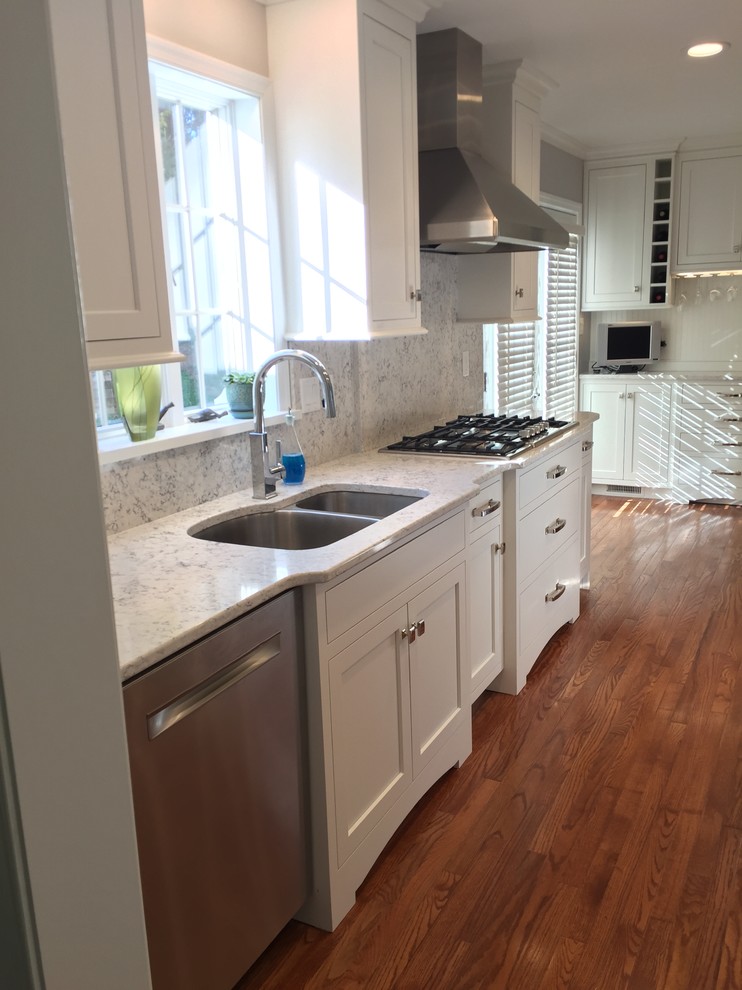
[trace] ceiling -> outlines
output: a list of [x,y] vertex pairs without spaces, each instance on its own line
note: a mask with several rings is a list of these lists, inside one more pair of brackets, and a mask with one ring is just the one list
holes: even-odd
[[[422,33],[456,26],[484,44],[484,63],[520,58],[557,84],[541,103],[545,137],[565,137],[564,146],[582,154],[602,153],[626,146],[671,150],[699,141],[731,138],[742,143],[742,0],[469,0],[432,0],[438,7],[430,11],[418,29]],[[705,40],[729,41],[732,47],[715,58],[691,59],[685,53],[690,44]]]

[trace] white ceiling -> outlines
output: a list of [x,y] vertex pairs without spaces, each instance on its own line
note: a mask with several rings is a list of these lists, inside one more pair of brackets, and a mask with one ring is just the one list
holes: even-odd
[[[720,138],[742,140],[742,0],[432,0],[440,6],[430,11],[418,29],[421,33],[458,26],[484,45],[484,63],[521,58],[557,84],[542,102],[542,117],[548,135],[550,127],[576,142],[575,151],[603,152],[626,146],[675,149],[685,142]],[[711,59],[690,59],[685,53],[690,44],[705,40],[730,41],[731,49]]]

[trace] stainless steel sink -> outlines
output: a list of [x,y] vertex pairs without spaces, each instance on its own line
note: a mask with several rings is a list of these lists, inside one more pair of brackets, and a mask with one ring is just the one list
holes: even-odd
[[332,490],[312,495],[300,500],[296,504],[298,508],[315,510],[325,513],[330,512],[348,514],[356,516],[371,516],[378,519],[386,517],[420,500],[422,496],[391,493],[351,490]]
[[195,538],[210,541],[248,546],[292,550],[314,549],[332,544],[378,521],[376,516],[342,514],[324,511],[320,512],[293,507],[268,512],[254,513],[223,520],[191,534]]

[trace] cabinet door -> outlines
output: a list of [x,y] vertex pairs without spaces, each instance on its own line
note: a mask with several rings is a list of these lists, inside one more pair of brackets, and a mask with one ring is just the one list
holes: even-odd
[[470,704],[470,680],[466,649],[466,625],[464,611],[465,566],[461,564],[409,603],[409,623],[416,628],[416,638],[410,645],[410,684],[412,723],[412,754],[413,776],[417,775],[468,715]]
[[669,483],[670,418],[671,385],[652,385],[638,382],[627,387],[626,394],[627,437],[625,470],[627,480],[639,485],[651,487],[666,487]]
[[592,450],[595,442],[591,439],[583,441],[582,446],[583,453],[581,475],[581,527],[580,550],[580,587],[586,589],[590,587],[591,520],[592,478]]
[[497,523],[487,527],[486,534],[474,541],[469,550],[466,566],[467,590],[467,604],[469,620],[469,649],[471,680],[471,702],[475,700],[503,669],[501,524]]
[[404,326],[420,326],[420,303],[418,297],[420,277],[417,167],[416,112],[413,79],[413,40],[394,31],[368,16],[363,17],[363,62],[364,150],[366,173],[370,322],[373,330]]
[[584,303],[585,309],[605,309],[620,308],[621,304],[647,303],[649,287],[642,284],[645,270],[644,248],[647,222],[647,164],[591,168],[587,176],[587,223],[585,253]]
[[676,266],[681,269],[698,270],[726,265],[738,265],[742,259],[742,155],[730,155],[725,157],[705,158],[682,161],[680,168],[680,198]]
[[593,472],[593,480],[612,482],[624,480],[625,421],[626,413],[626,388],[623,383],[607,380],[592,380],[583,384],[584,408],[588,411],[597,413],[600,418],[593,424],[593,436],[594,440],[592,468]]
[[154,127],[147,66],[142,0],[50,0],[50,12],[65,163],[69,187],[72,221],[79,271],[90,369],[160,362],[179,358],[172,345],[154,140]]
[[329,668],[338,865],[342,865],[355,848],[364,840],[406,787],[411,774],[409,661],[406,642],[401,635],[407,624],[407,609],[403,607],[330,661]]
[[[515,99],[513,123],[513,183],[537,203],[540,195],[540,120],[538,112]],[[538,251],[514,252],[510,257],[512,266],[513,308],[513,319],[525,322],[538,319]]]

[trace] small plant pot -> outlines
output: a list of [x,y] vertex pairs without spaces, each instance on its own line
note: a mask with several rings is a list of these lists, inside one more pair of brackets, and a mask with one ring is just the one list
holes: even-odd
[[242,419],[248,419],[253,418],[254,411],[253,404],[253,383],[230,382],[226,384],[226,397],[230,412],[235,418]]

